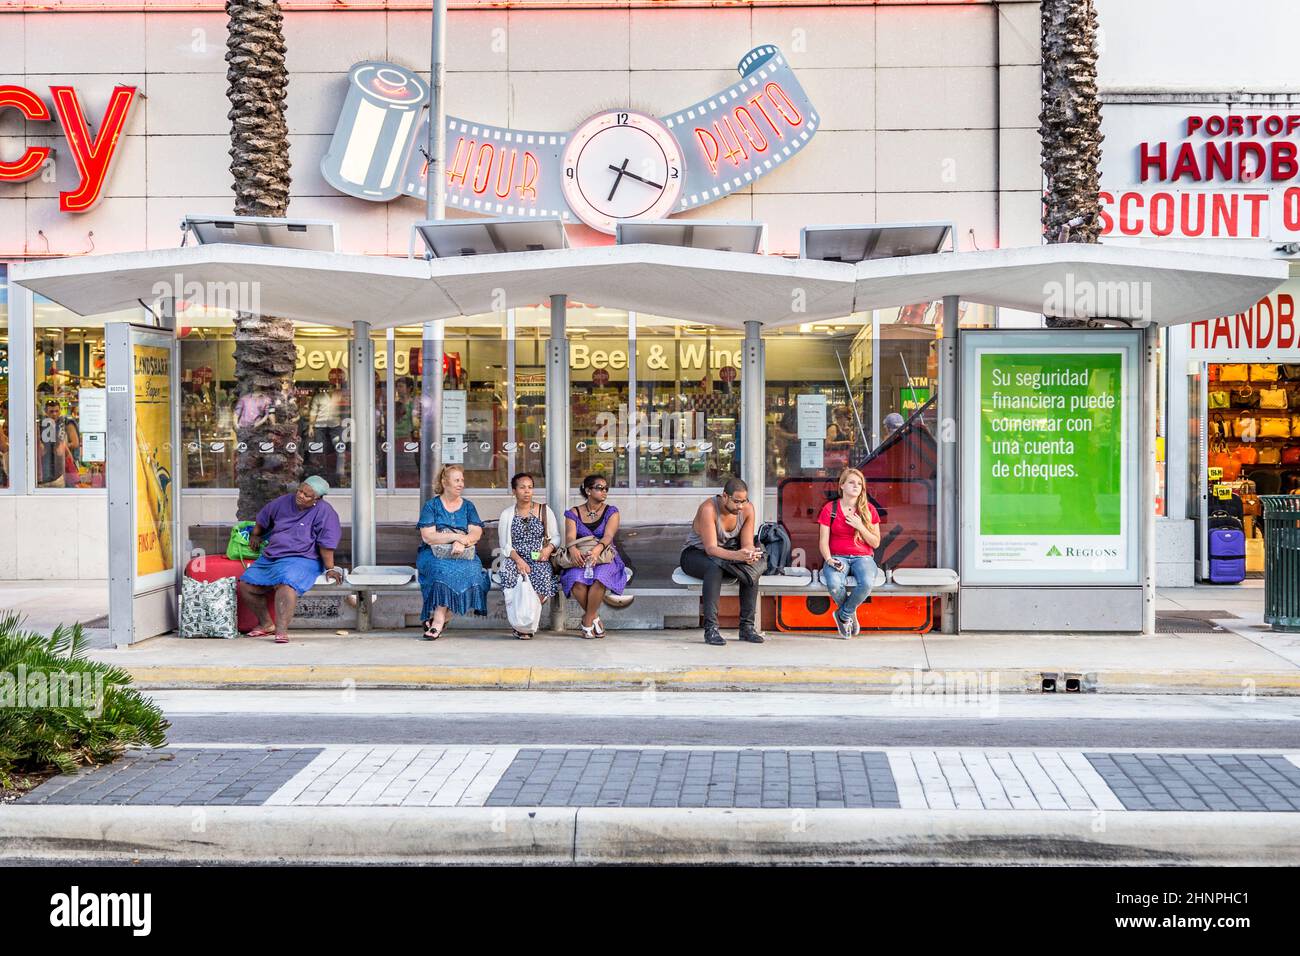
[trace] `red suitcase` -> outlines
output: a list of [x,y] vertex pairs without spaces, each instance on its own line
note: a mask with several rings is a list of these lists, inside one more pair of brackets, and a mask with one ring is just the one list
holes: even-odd
[[[223,555],[207,555],[192,559],[186,567],[185,572],[186,576],[206,582],[228,577],[239,578],[253,562],[252,560],[240,560],[227,558]],[[257,627],[257,618],[253,611],[240,599],[237,606],[237,628],[243,634]],[[268,612],[274,621],[274,609],[273,602],[268,602]]]

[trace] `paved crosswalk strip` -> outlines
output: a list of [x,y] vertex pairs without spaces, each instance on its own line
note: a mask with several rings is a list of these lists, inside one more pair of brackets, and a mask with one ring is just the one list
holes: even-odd
[[109,766],[48,781],[22,801],[49,804],[250,805],[310,807],[447,807],[522,806],[850,808],[1013,811],[1020,810],[1115,811],[1151,810],[1300,811],[1300,753],[951,748],[851,748],[731,747],[322,745],[308,748],[197,744],[134,753]]

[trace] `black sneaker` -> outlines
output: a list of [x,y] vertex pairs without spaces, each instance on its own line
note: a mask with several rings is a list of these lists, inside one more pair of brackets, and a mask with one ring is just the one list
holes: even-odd
[[751,643],[764,643],[765,639],[762,634],[752,627],[742,627],[739,634],[739,640]]
[[707,626],[704,631],[704,640],[706,644],[718,646],[724,645],[725,641],[717,627]]

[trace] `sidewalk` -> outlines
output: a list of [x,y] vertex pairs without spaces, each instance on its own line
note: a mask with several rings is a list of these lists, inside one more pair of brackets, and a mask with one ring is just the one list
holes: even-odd
[[[727,647],[705,646],[699,630],[613,632],[605,640],[585,641],[572,634],[543,634],[523,643],[503,633],[452,629],[438,642],[423,642],[415,629],[399,632],[294,631],[290,645],[274,645],[270,640],[196,641],[160,637],[120,651],[106,646],[106,633],[98,630],[92,657],[127,668],[142,688],[370,688],[583,689],[655,687],[686,690],[841,690],[857,692],[980,693],[1041,692],[1043,674],[1066,676],[1077,674],[1084,692],[1139,693],[1300,694],[1300,635],[1276,633],[1262,623],[1262,581],[1235,588],[1166,589],[1159,592],[1158,613],[1176,631],[1152,636],[987,634],[862,636],[847,642],[825,634],[796,635],[769,630],[765,645],[740,644],[730,633]],[[106,610],[106,601],[94,603],[95,587],[0,586],[0,606],[20,606],[38,626]]]

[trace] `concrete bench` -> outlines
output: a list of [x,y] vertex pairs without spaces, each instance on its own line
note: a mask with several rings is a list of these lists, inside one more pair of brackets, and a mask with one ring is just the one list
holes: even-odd
[[[959,590],[959,577],[954,570],[939,568],[897,568],[889,572],[877,567],[872,589],[872,596],[939,596],[945,599]],[[782,574],[765,574],[760,577],[758,587],[760,595],[804,595],[825,593],[826,587],[821,577],[821,572],[803,568],[786,568]],[[679,567],[674,572],[672,578],[675,584],[693,591],[702,591],[702,581],[688,574]],[[722,593],[728,595],[738,594],[739,587],[730,577],[724,579]],[[848,578],[850,586],[857,584],[851,574]]]

